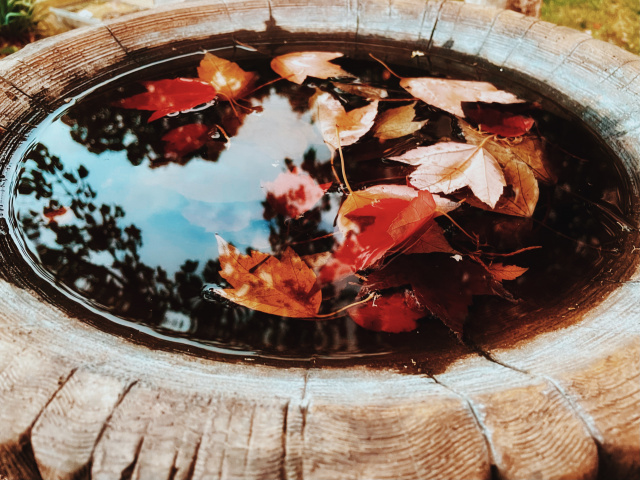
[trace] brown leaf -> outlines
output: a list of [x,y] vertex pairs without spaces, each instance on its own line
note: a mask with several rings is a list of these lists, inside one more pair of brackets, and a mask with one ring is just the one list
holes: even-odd
[[529,269],[525,267],[521,267],[514,265],[505,265],[501,263],[497,262],[487,266],[488,269],[495,279],[501,282],[507,280],[514,280],[519,277]]
[[253,82],[258,76],[252,72],[246,72],[235,63],[218,57],[212,54],[207,52],[201,62],[197,69],[200,80],[210,83],[223,98],[227,100],[233,100],[239,98],[246,93]]
[[234,247],[226,242],[220,237],[216,235],[219,251],[220,275],[234,287],[230,289],[212,289],[212,292],[230,301],[254,310],[276,315],[298,318],[314,317],[318,312],[323,295],[316,284],[316,276],[311,268],[290,248],[286,249],[280,260],[273,256],[253,250],[250,255],[243,255]]
[[419,147],[409,151],[402,155],[390,159],[419,167],[408,178],[409,184],[416,188],[436,193],[442,192],[448,194],[465,187],[469,187],[477,198],[493,208],[502,194],[506,182],[499,164],[491,154],[482,148],[471,145],[452,142],[445,142],[425,147]]
[[388,92],[384,89],[367,85],[351,83],[332,82],[334,86],[347,93],[350,94],[359,96],[369,100],[380,100],[388,97]]
[[373,135],[380,140],[385,140],[398,138],[412,134],[423,127],[428,122],[426,120],[414,122],[415,114],[415,102],[413,104],[387,110],[381,113],[378,117],[375,128],[373,130]]
[[543,143],[539,138],[530,136],[524,137],[518,142],[507,142],[502,140],[492,139],[487,139],[488,135],[479,132],[473,128],[466,122],[458,120],[468,144],[479,145],[483,143],[484,148],[495,157],[502,166],[505,166],[513,160],[517,160],[526,164],[531,168],[535,176],[540,180],[549,183],[554,183],[556,178],[549,168]]
[[[330,148],[333,154],[339,146],[343,147],[355,143],[370,130],[373,125],[377,113],[378,101],[374,101],[363,107],[352,110],[347,113],[338,100],[335,99],[331,94],[319,92],[312,99],[312,103],[315,110],[315,118],[319,122],[324,141]],[[339,142],[336,133],[336,126],[339,133]]]
[[492,84],[487,82],[444,79],[425,77],[418,78],[402,78],[399,84],[412,95],[428,104],[439,108],[460,117],[465,117],[461,106],[461,102],[478,102],[510,104],[524,102],[516,96],[508,92],[499,90]]
[[324,52],[308,51],[306,52],[296,52],[275,57],[271,63],[271,68],[278,74],[284,78],[298,84],[302,84],[307,76],[323,79],[338,77],[353,77],[353,75],[345,71],[339,66],[329,62],[344,55],[342,53],[334,52]]

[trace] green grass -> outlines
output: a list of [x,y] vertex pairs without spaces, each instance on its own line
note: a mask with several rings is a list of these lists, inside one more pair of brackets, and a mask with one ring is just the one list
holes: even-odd
[[22,38],[29,34],[35,27],[34,14],[33,16],[34,7],[33,0],[0,0],[0,35],[6,39]]
[[613,43],[636,54],[640,54],[640,0],[544,0],[541,16],[543,20],[588,32],[595,38]]

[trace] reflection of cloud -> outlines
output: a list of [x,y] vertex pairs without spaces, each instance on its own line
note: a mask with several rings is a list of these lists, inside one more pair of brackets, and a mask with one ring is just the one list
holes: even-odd
[[263,206],[261,202],[232,202],[218,203],[190,202],[181,212],[184,218],[193,225],[204,228],[207,232],[220,234],[226,240],[237,246],[243,245],[256,249],[264,249],[269,247],[269,225],[262,217]]
[[145,170],[138,178],[139,185],[148,188],[160,188],[178,193],[188,199],[206,202],[262,201],[266,198],[260,183],[272,181],[284,170],[284,158],[291,158],[297,166],[301,164],[304,154],[311,145],[321,148],[324,144],[318,131],[310,122],[310,117],[307,113],[301,117],[290,109],[290,105],[284,97],[274,96],[265,99],[263,104],[264,112],[247,115],[237,134],[231,139],[230,148],[222,152],[217,162],[209,162],[195,159],[183,166],[176,164],[170,164],[161,168]]

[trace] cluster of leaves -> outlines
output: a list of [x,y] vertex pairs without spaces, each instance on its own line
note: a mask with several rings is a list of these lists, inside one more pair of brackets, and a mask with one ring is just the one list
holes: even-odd
[[[232,288],[212,288],[209,293],[250,309],[285,317],[326,319],[345,311],[361,326],[378,331],[399,332],[414,330],[420,317],[437,316],[454,332],[461,336],[468,309],[475,295],[493,295],[512,299],[502,282],[518,279],[527,269],[498,259],[520,252],[494,252],[490,245],[482,245],[477,235],[463,230],[451,216],[464,205],[508,216],[525,218],[532,217],[539,197],[538,182],[554,182],[554,177],[546,162],[540,138],[529,133],[535,122],[530,117],[516,113],[523,100],[486,82],[398,76],[382,63],[388,77],[395,76],[401,95],[385,86],[367,84],[332,61],[343,55],[335,52],[300,52],[274,57],[270,66],[284,80],[303,85],[309,78],[327,80],[310,98],[310,107],[331,155],[331,167],[336,181],[320,185],[312,175],[295,167],[264,186],[267,201],[278,215],[295,219],[303,216],[331,189],[343,192],[343,200],[337,215],[334,247],[329,251],[300,257],[290,245],[279,257],[255,251],[244,254],[218,236],[220,274]],[[118,107],[153,111],[148,121],[225,102],[237,116],[259,108],[242,101],[255,85],[258,76],[229,61],[206,53],[198,69],[198,78],[177,78],[144,83],[146,92],[118,101]],[[409,169],[402,185],[383,178],[361,189],[351,189],[346,173],[346,165],[370,154],[369,144],[375,144],[376,162],[395,162]],[[163,135],[167,153],[179,157],[204,146],[214,132],[230,137],[227,126],[196,123],[179,127]],[[417,113],[423,109],[446,112],[463,133],[464,141],[448,139],[436,143],[425,141],[421,133],[429,123]],[[325,288],[354,280],[359,280],[360,300],[336,313],[320,314]],[[443,219],[458,228],[469,239],[468,246],[451,245],[442,226]],[[333,165],[340,159],[342,177]]]

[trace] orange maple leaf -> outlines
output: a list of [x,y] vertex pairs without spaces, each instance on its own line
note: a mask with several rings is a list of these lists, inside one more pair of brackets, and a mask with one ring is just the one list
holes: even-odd
[[322,293],[317,285],[315,273],[291,248],[287,248],[280,259],[268,254],[252,250],[250,255],[243,255],[234,247],[225,241],[220,236],[216,236],[219,250],[220,274],[234,288],[226,289],[211,289],[211,292],[239,305],[269,314],[298,318],[307,318],[317,316],[322,299]]
[[243,96],[257,77],[255,73],[245,71],[235,63],[211,54],[207,52],[197,68],[199,79],[212,85],[218,93],[222,95],[225,100],[232,101]]

